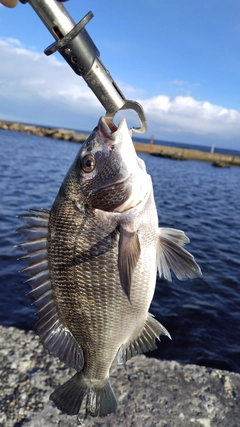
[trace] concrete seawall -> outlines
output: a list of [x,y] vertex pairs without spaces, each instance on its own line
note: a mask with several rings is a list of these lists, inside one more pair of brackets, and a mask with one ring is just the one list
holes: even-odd
[[[185,159],[211,162],[220,165],[233,165],[240,166],[240,156],[234,156],[225,154],[206,152],[198,150],[194,150],[183,148],[141,143],[139,142],[134,142],[136,151],[146,153],[153,154],[178,160]],[[64,129],[22,124],[23,123],[15,123],[7,121],[0,121],[0,129],[17,131],[44,137],[49,137],[54,139],[74,142],[81,143],[85,141],[89,134],[78,133],[73,130]]]
[[235,156],[224,154],[207,152],[198,150],[194,150],[182,148],[165,146],[159,145],[149,144],[145,144],[137,142],[133,144],[135,145],[136,151],[158,155],[162,157],[168,157],[178,159],[194,160],[211,162],[222,163],[230,165],[235,165],[240,166],[240,156]]

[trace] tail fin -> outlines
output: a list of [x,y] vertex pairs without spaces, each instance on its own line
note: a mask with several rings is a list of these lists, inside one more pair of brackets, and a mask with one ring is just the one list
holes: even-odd
[[107,382],[103,387],[94,387],[89,385],[81,372],[75,374],[72,378],[54,391],[50,396],[51,399],[61,411],[69,415],[77,415],[79,412],[84,399],[86,396],[86,415],[90,415],[94,417],[98,416],[102,417],[116,411],[117,407],[117,402],[109,380]]

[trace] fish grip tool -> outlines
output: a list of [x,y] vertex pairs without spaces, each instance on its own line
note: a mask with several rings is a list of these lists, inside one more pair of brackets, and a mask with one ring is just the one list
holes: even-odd
[[106,117],[109,122],[113,122],[113,118],[119,110],[123,110],[130,109],[135,111],[140,119],[141,127],[133,127],[132,130],[139,133],[145,133],[147,128],[145,115],[142,107],[138,102],[126,99],[106,68],[100,59],[100,53],[85,28],[86,24],[93,18],[93,13],[89,12],[84,16],[80,22],[76,24],[71,17],[62,3],[52,0],[19,0],[24,4],[29,3],[53,36],[57,40],[43,51],[48,56],[58,51],[74,71],[78,75],[82,77],[106,110]]

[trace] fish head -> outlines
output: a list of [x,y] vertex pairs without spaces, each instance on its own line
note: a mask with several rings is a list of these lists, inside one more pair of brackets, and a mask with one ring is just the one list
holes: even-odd
[[98,125],[93,131],[84,143],[79,152],[63,183],[63,190],[67,197],[74,198],[76,202],[89,207],[91,209],[98,209],[115,212],[121,212],[136,205],[143,196],[142,193],[147,192],[146,183],[146,178],[147,174],[144,162],[137,155],[125,119],[121,119],[118,128],[111,122],[109,123],[106,118],[101,117],[99,121]]

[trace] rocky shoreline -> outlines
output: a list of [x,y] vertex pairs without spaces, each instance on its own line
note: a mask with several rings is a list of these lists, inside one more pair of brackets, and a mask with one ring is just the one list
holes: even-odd
[[22,123],[17,123],[6,121],[0,121],[0,129],[7,130],[17,131],[42,137],[49,137],[54,139],[75,142],[80,143],[84,142],[88,135],[89,134],[78,133],[72,130],[65,129],[59,128],[52,128],[40,126],[31,125],[27,125]]
[[[114,365],[111,372],[111,380],[118,402],[117,412],[104,418],[87,418],[82,422],[84,426],[132,427],[238,427],[240,416],[240,374],[192,365],[183,365],[173,361],[161,361],[154,359],[149,359],[144,356],[136,356],[124,366]],[[60,413],[49,399],[50,393],[60,384],[66,381],[71,371],[46,352],[43,348],[34,332],[25,332],[12,327],[7,328],[0,325],[0,426],[9,427],[75,427],[80,424],[76,416],[70,417]]]

